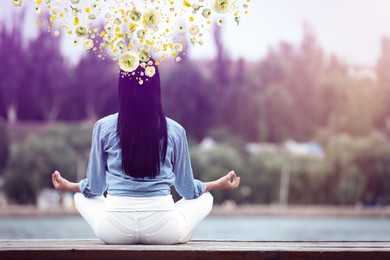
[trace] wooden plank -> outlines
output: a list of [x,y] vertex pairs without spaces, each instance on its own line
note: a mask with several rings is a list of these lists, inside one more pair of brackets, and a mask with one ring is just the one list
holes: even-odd
[[132,259],[165,259],[169,258],[174,259],[304,259],[354,259],[358,260],[363,259],[379,259],[390,260],[390,242],[354,242],[350,241],[346,242],[319,242],[315,241],[299,242],[286,242],[234,241],[192,241],[186,244],[174,245],[106,245],[98,240],[0,240],[0,259],[100,259],[110,259],[112,260],[121,258]]

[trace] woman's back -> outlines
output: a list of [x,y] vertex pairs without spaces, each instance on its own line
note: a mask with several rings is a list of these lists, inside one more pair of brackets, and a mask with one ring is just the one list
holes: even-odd
[[166,118],[168,134],[168,141],[166,155],[160,165],[160,169],[155,177],[151,177],[135,178],[125,173],[122,167],[122,155],[121,148],[118,137],[116,133],[118,113],[103,118],[96,122],[93,131],[91,153],[88,166],[87,175],[87,179],[81,183],[81,191],[86,197],[99,196],[108,188],[107,193],[116,196],[124,196],[145,197],[166,195],[170,194],[170,187],[175,186],[179,194],[188,199],[197,197],[204,192],[205,187],[203,183],[193,179],[186,136],[184,128],[172,119]]

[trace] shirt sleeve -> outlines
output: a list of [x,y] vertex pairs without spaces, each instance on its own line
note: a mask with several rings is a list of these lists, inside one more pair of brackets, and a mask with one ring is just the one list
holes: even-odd
[[186,137],[186,133],[184,129],[182,129],[179,140],[175,140],[173,152],[174,157],[173,160],[173,171],[175,175],[175,188],[179,195],[187,199],[193,199],[198,197],[205,192],[206,187],[204,183],[196,179],[194,179],[191,164],[189,151],[188,144]]
[[89,198],[92,197],[101,196],[107,188],[106,179],[106,164],[105,155],[103,149],[103,145],[101,137],[100,125],[97,121],[93,128],[91,148],[86,175],[86,178],[79,182],[80,191],[84,196]]

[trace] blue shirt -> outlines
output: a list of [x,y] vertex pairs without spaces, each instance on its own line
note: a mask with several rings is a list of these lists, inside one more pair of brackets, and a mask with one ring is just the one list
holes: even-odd
[[170,186],[174,186],[179,195],[187,199],[193,199],[205,192],[205,184],[198,180],[194,179],[190,161],[188,145],[184,128],[179,124],[171,119],[167,118],[168,140],[166,156],[160,167],[160,171],[155,178],[148,177],[142,178],[134,178],[125,174],[122,167],[121,150],[116,131],[118,113],[103,118],[96,122],[93,128],[90,156],[87,169],[86,178],[80,181],[79,186],[81,191],[85,197],[90,197],[101,196],[107,190],[108,194],[116,196],[129,196],[138,197],[159,196],[170,195]]

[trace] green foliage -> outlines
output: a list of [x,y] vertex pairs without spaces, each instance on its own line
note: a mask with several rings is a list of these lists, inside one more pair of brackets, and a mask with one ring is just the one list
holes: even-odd
[[[208,151],[203,151],[198,148],[200,147],[192,147],[191,152],[191,161],[195,177],[204,181],[211,181],[219,178],[231,171],[234,170],[242,176],[243,180],[249,180],[242,156],[235,148],[227,144],[222,144]],[[240,202],[245,198],[237,191],[227,193],[219,191],[214,191],[213,193],[214,199],[216,203],[221,203],[225,200],[230,199],[234,199],[235,201]]]
[[[91,140],[91,127],[82,127],[57,125],[45,129],[38,133],[25,134],[27,136],[18,142],[13,142],[11,158],[4,177],[5,181],[4,189],[7,196],[10,201],[23,204],[35,203],[36,195],[39,190],[46,187],[52,187],[51,179],[51,175],[55,170],[59,170],[64,177],[72,181],[78,181],[76,177],[77,159],[80,155],[85,157],[88,154]],[[19,137],[23,134],[20,132],[13,135]]]
[[326,190],[322,187],[325,181],[329,174],[329,165],[326,159],[307,156],[291,156],[291,165],[292,163],[291,171],[289,191],[289,203],[294,204],[320,204],[327,203],[327,196],[329,196]]
[[326,151],[330,170],[329,179],[326,185],[332,195],[331,201],[337,203],[348,204],[362,202],[369,204],[374,204],[389,203],[390,199],[389,185],[390,173],[390,145],[386,137],[382,134],[378,132],[370,132],[367,136],[355,137],[348,134],[335,134],[330,137],[326,145]]
[[271,203],[277,203],[279,197],[279,191],[281,171],[282,166],[283,162],[283,155],[278,152],[261,152],[257,154],[250,155],[248,159],[249,171],[250,175],[249,175],[247,180],[243,179],[244,186],[250,187],[251,191],[250,197],[248,202],[255,203],[262,203],[266,204]]

